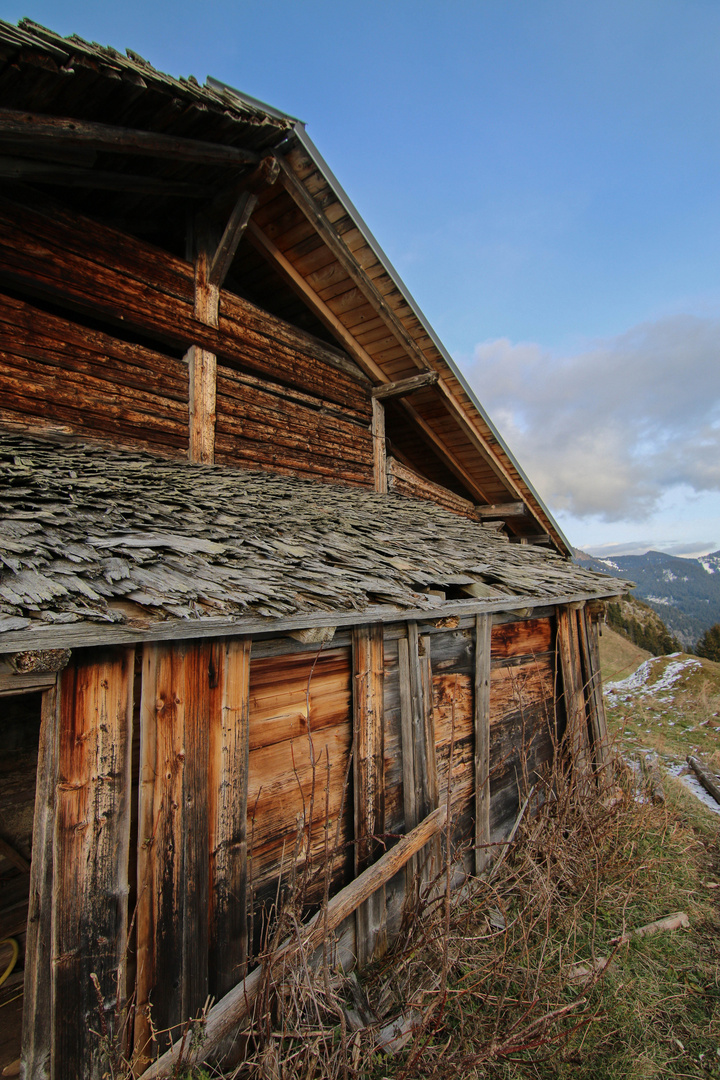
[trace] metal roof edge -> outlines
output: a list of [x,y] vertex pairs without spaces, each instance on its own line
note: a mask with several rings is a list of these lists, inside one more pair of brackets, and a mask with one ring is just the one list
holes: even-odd
[[205,85],[213,89],[228,92],[240,99],[244,103],[262,110],[269,116],[275,119],[288,121],[296,125],[304,125],[304,122],[293,116],[271,106],[257,98],[245,93],[226,83],[211,76],[206,76]]

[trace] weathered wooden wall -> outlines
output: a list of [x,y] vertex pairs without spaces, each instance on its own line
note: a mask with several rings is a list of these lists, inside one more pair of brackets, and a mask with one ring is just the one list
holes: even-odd
[[[278,879],[289,889],[295,884],[302,903],[309,907],[322,901],[327,868],[332,892],[345,881],[352,865],[352,789],[344,788],[352,740],[352,699],[350,649],[332,649],[257,660],[251,664],[249,725],[250,737],[248,811],[249,873],[254,919],[253,947],[257,953],[262,943],[263,932],[278,894]],[[326,868],[326,851],[331,861]]]
[[60,429],[90,438],[99,437],[151,451],[186,455],[188,439],[188,367],[182,360],[52,314],[31,303],[0,294],[0,422],[29,430]]
[[490,695],[490,770],[491,796],[490,825],[492,842],[499,842],[508,835],[518,810],[521,792],[533,783],[535,771],[552,760],[558,721],[555,698],[555,662],[554,621],[550,619],[536,619],[526,621],[505,623],[494,627],[492,634],[492,665]]
[[[46,1024],[26,1015],[24,1050],[32,1079],[47,1078],[48,1047],[52,1047],[56,1080],[82,1063],[88,1077],[100,1076],[101,1060],[91,1033],[100,1020],[92,973],[97,975],[110,1024],[117,994],[136,993],[135,1050],[150,1053],[150,1030],[177,1027],[202,1008],[208,993],[219,999],[238,983],[261,951],[281,900],[292,899],[301,919],[446,802],[450,785],[453,872],[480,870],[512,828],[523,792],[551,760],[567,720],[557,651],[578,655],[580,675],[594,675],[596,627],[583,608],[527,619],[481,616],[358,628],[334,645],[304,649],[288,639],[260,640],[253,660],[250,640],[225,639],[145,645],[141,653],[131,648],[79,651],[59,678],[59,690],[45,693],[35,816],[29,933],[37,959],[27,976],[28,1007],[45,1009]],[[446,836],[433,840],[360,906],[343,942],[363,963],[383,951],[422,891],[443,871]],[[572,684],[596,777],[601,775],[596,687],[591,677],[584,686]],[[77,1005],[70,1022],[57,1003],[71,998]],[[127,952],[129,919],[136,906],[133,935]]]
[[187,454],[189,443],[189,351],[193,346],[217,357],[216,414],[210,416],[218,463],[267,468],[322,479],[373,487],[369,384],[341,352],[225,290],[219,292],[217,325],[211,325],[197,316],[195,266],[139,240],[33,196],[32,206],[0,199],[0,422],[36,431],[54,429],[176,455]]

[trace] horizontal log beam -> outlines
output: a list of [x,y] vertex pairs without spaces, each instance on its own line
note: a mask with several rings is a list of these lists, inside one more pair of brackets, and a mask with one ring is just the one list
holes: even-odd
[[209,186],[120,173],[109,172],[13,157],[0,156],[0,177],[7,179],[23,180],[50,185],[107,190],[203,200],[213,196],[216,190]]
[[491,612],[504,612],[521,608],[545,608],[549,605],[565,605],[575,602],[619,599],[627,590],[618,587],[620,582],[609,578],[609,587],[601,593],[567,592],[552,596],[513,595],[491,600],[452,601],[404,610],[388,605],[372,605],[360,611],[328,611],[314,615],[300,613],[275,619],[261,616],[240,617],[218,616],[196,619],[156,619],[149,612],[147,620],[135,620],[133,625],[97,623],[41,625],[34,629],[8,631],[0,635],[0,654],[24,649],[65,647],[76,648],[94,645],[182,639],[195,640],[208,637],[284,633],[290,630],[324,626],[348,627],[376,623],[401,623]]
[[514,544],[547,545],[553,543],[549,533],[543,532],[520,536],[509,536],[509,542]]
[[475,511],[477,516],[482,519],[492,519],[503,520],[510,517],[526,516],[527,512],[527,508],[525,503],[521,501],[514,501],[505,503],[477,506]]
[[686,760],[695,773],[698,779],[707,792],[720,804],[720,778],[709,768],[710,767],[697,756],[689,755]]
[[415,376],[394,382],[386,383],[372,390],[372,397],[382,401],[387,398],[403,396],[425,387],[435,385],[438,381],[438,373],[434,370]]
[[[302,950],[313,952],[322,944],[328,934],[336,929],[409,861],[424,845],[441,831],[446,822],[447,808],[443,806],[430,813],[422,822],[330,900],[325,910],[319,911],[295,936],[284,943],[269,959],[270,972],[286,967],[298,959]],[[199,1045],[186,1051],[184,1040],[179,1040],[143,1074],[146,1080],[157,1080],[161,1077],[174,1076],[177,1067],[181,1062],[184,1067],[195,1065],[211,1056],[226,1037],[249,1016],[267,975],[268,965],[264,964],[257,968],[214,1006],[208,1013]]]
[[37,144],[42,143],[65,147],[81,146],[93,150],[114,153],[123,153],[184,161],[237,167],[259,162],[259,154],[244,149],[193,139],[69,118],[63,118],[9,109],[0,109],[0,142]]

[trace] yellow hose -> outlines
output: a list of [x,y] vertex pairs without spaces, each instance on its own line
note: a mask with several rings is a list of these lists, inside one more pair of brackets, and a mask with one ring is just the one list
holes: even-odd
[[0,945],[9,944],[12,951],[12,956],[4,972],[0,977],[0,988],[12,972],[17,962],[19,955],[19,945],[15,938],[7,938],[0,941]]

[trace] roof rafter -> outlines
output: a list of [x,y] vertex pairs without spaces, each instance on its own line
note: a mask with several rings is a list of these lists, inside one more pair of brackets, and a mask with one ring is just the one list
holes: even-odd
[[64,147],[83,146],[94,150],[112,153],[123,153],[216,165],[241,166],[258,163],[260,154],[237,147],[149,131],[9,109],[0,109],[0,142],[10,142],[16,145],[24,142],[29,144],[46,143]]

